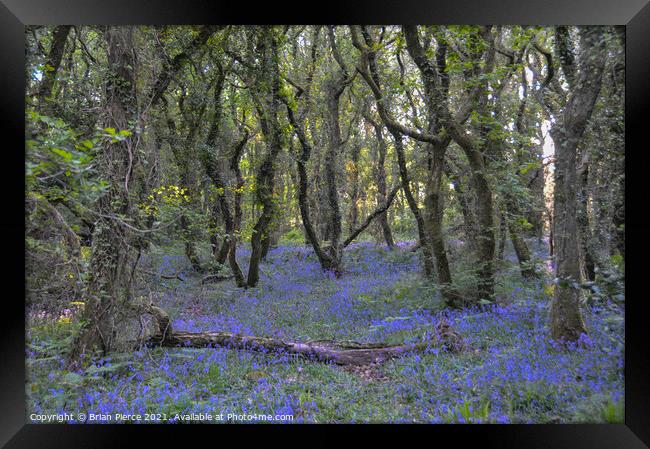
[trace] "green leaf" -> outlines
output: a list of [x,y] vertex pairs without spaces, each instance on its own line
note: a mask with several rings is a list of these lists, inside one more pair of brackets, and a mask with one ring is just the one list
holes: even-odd
[[67,162],[71,161],[73,156],[70,152],[57,148],[52,148],[51,151],[63,158],[66,162]]

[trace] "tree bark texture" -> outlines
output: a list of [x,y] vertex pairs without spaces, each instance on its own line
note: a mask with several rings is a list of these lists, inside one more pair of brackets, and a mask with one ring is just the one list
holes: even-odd
[[554,175],[555,187],[554,200],[553,231],[555,263],[555,273],[558,280],[551,306],[551,330],[553,338],[562,341],[577,341],[586,330],[580,309],[579,298],[580,290],[573,285],[580,282],[579,248],[577,222],[577,200],[576,191],[578,184],[576,167],[577,147],[589,120],[600,89],[606,56],[603,32],[596,27],[580,27],[581,52],[579,58],[580,69],[576,82],[576,87],[570,96],[564,109],[551,130],[551,135],[555,145],[556,163]]

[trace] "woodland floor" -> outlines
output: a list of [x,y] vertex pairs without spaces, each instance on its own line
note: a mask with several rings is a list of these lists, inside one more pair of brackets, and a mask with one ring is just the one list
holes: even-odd
[[[590,334],[584,345],[568,351],[558,351],[549,340],[548,319],[549,294],[548,279],[523,282],[509,252],[497,278],[497,302],[470,310],[443,312],[452,327],[464,337],[469,349],[459,354],[451,354],[438,347],[392,360],[379,366],[354,369],[310,361],[283,354],[267,354],[227,349],[154,348],[115,354],[75,373],[62,370],[62,354],[69,343],[75,323],[50,317],[31,317],[27,335],[28,413],[163,413],[169,421],[177,421],[176,414],[200,413],[293,415],[293,422],[427,422],[438,423],[475,422],[520,423],[621,422],[623,418],[623,307],[606,301],[588,303],[583,310]],[[181,249],[155,248],[143,262],[145,268],[159,274],[177,274],[184,280],[151,277],[148,283],[162,308],[169,312],[175,331],[223,331],[303,342],[324,339],[343,341],[401,343],[425,340],[441,318],[442,306],[438,291],[420,280],[418,254],[411,251],[407,241],[393,251],[370,243],[352,244],[345,253],[345,273],[339,280],[321,271],[310,247],[287,244],[271,250],[263,266],[259,287],[243,291],[235,288],[232,280],[201,284],[201,275],[190,273]],[[463,261],[452,258],[458,283],[463,284]],[[238,250],[243,270],[248,255],[245,249]],[[541,262],[546,256],[539,248],[535,254]]]

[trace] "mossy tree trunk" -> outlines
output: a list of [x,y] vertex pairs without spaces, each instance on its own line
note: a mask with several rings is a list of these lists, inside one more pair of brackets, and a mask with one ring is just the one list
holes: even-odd
[[[495,246],[492,190],[487,177],[488,166],[484,155],[487,148],[486,140],[472,138],[469,132],[461,122],[470,111],[475,111],[480,115],[487,114],[488,87],[487,76],[493,71],[495,52],[491,27],[483,27],[471,34],[470,38],[477,44],[471,56],[473,60],[482,62],[481,72],[471,73],[471,77],[477,77],[478,81],[460,109],[465,112],[452,116],[449,110],[448,97],[445,93],[448,76],[441,63],[444,58],[433,61],[429,60],[420,42],[416,26],[404,26],[403,30],[409,54],[419,69],[429,97],[430,107],[448,134],[461,148],[469,162],[473,192],[476,196],[476,214],[478,227],[477,252],[478,293],[480,298],[491,299],[494,293],[494,260]],[[481,50],[480,42],[486,42],[485,50]],[[440,145],[440,138],[431,142]],[[439,49],[445,47],[439,44]]]
[[[387,188],[385,167],[385,163],[387,151],[387,147],[385,139],[384,139],[381,126],[373,120],[370,122],[373,127],[377,141],[376,150],[376,165],[375,169],[377,182],[377,204],[383,204],[386,199]],[[379,218],[379,222],[385,242],[389,249],[393,248],[395,244],[388,218],[388,214],[384,213]]]
[[245,134],[243,139],[235,146],[230,162],[230,168],[236,175],[236,185],[234,197],[234,214],[227,197],[226,184],[223,174],[225,169],[218,159],[222,156],[223,145],[219,145],[217,141],[220,136],[220,127],[222,115],[222,96],[226,77],[226,73],[220,69],[219,75],[215,81],[213,99],[214,112],[204,148],[200,155],[200,159],[206,173],[216,190],[216,203],[213,207],[218,208],[224,222],[226,235],[220,249],[214,253],[216,260],[220,266],[228,259],[229,265],[234,275],[237,287],[246,287],[246,281],[236,259],[237,235],[241,226],[242,215],[241,204],[241,190],[243,186],[243,179],[239,167],[239,163],[243,149],[248,140],[249,135]]
[[280,79],[278,31],[273,27],[259,28],[258,48],[260,63],[259,71],[254,87],[261,130],[267,146],[267,153],[263,158],[256,175],[255,200],[263,208],[253,228],[251,239],[251,253],[247,281],[248,287],[255,287],[259,281],[259,270],[263,249],[263,239],[267,237],[274,217],[276,207],[274,199],[276,160],[284,144],[283,133],[279,115],[280,97]]
[[43,74],[38,90],[37,96],[40,103],[41,108],[46,111],[52,108],[47,103],[52,101],[51,97],[59,68],[62,60],[67,40],[71,29],[71,25],[62,25],[54,28],[52,35],[52,42],[49,53],[47,55],[44,67]]
[[553,338],[560,341],[577,341],[586,330],[579,303],[580,290],[573,285],[580,281],[580,268],[577,217],[577,148],[593,110],[601,85],[606,56],[603,32],[597,27],[580,27],[580,38],[579,72],[575,81],[575,87],[568,99],[566,105],[551,130],[551,135],[555,145],[556,163],[554,175],[554,198],[553,231],[555,259],[555,275],[558,280],[551,306],[551,330]]
[[[92,269],[86,288],[85,304],[82,320],[84,324],[72,347],[67,364],[72,367],[78,366],[81,356],[97,349],[107,352],[111,349],[116,338],[118,313],[130,299],[132,278],[130,268],[133,255],[133,232],[120,221],[130,216],[132,209],[129,196],[129,189],[136,182],[131,178],[137,152],[135,135],[119,140],[108,141],[99,157],[101,174],[108,183],[108,192],[98,200],[98,218],[93,235],[91,256],[89,265]],[[137,63],[133,50],[134,30],[130,27],[109,27],[105,32],[107,49],[108,71],[106,83],[107,111],[105,125],[118,131],[129,130],[137,118],[137,105],[135,72]]]

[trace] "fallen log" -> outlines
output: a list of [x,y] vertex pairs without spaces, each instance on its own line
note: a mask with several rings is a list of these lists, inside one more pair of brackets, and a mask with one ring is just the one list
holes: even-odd
[[204,284],[210,281],[215,282],[219,282],[227,280],[232,279],[236,276],[232,275],[225,275],[211,274],[207,276],[206,276],[201,280],[201,284]]
[[177,273],[172,275],[168,275],[161,273],[156,273],[151,271],[145,270],[140,270],[144,273],[153,276],[159,277],[162,279],[177,279],[185,283],[185,279],[180,276],[181,272],[177,272]]
[[439,345],[434,341],[426,341],[417,343],[391,346],[359,345],[359,347],[350,348],[334,344],[322,344],[287,342],[279,339],[249,336],[224,332],[205,332],[195,333],[174,331],[163,338],[159,335],[151,337],[148,344],[169,347],[183,347],[204,348],[216,346],[255,351],[293,354],[322,362],[329,362],[340,365],[367,365],[381,363],[413,351],[421,351],[430,346]]
[[366,365],[379,364],[415,351],[423,351],[431,347],[437,347],[450,352],[460,352],[466,348],[461,336],[450,328],[447,322],[443,319],[438,323],[434,337],[422,342],[391,345],[376,343],[337,342],[329,340],[314,341],[305,343],[285,341],[281,339],[251,336],[226,332],[185,332],[172,330],[168,315],[160,308],[150,305],[147,309],[158,322],[159,331],[144,343],[148,346],[204,348],[217,347],[225,347],[235,349],[290,354],[316,361],[344,365]]

